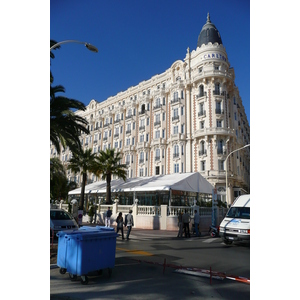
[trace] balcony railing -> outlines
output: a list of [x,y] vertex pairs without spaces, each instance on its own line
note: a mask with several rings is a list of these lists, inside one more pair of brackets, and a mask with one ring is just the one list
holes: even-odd
[[145,130],[145,126],[140,126],[139,129],[139,131]]
[[200,94],[196,95],[196,98],[198,98],[206,96],[207,93],[205,92],[201,92],[203,93],[198,93]]
[[155,123],[154,121],[154,126],[160,126],[161,125],[161,121],[156,121]]
[[160,156],[155,156],[155,161],[159,161],[160,160]]
[[139,164],[145,163],[143,162],[146,160],[142,159],[139,159]]
[[131,130],[126,130],[126,134],[131,134]]
[[216,114],[224,114],[224,110],[220,109],[221,108],[216,108],[215,111]]
[[179,155],[181,154],[177,153],[173,153],[173,160],[175,158],[179,158]]
[[206,116],[206,112],[207,111],[203,110],[199,112],[198,111],[198,116]]
[[204,150],[199,150],[199,156],[206,155],[207,154],[207,150],[206,149]]
[[220,95],[220,91],[216,90],[214,90],[213,93],[213,95]]
[[171,104],[173,104],[179,102],[180,102],[181,98],[173,98],[175,99],[171,100]]
[[173,116],[172,119],[172,121],[179,120],[179,115],[175,116]]

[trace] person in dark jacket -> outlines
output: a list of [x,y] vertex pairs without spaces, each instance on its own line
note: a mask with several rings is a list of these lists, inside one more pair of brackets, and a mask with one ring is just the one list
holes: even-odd
[[122,212],[120,212],[116,220],[117,224],[117,233],[118,233],[120,229],[122,234],[122,239],[124,239],[123,225],[123,221]]
[[188,212],[187,213],[187,209],[185,209],[185,213],[184,213],[182,218],[183,222],[183,226],[185,235],[185,238],[190,237],[189,224],[191,220],[191,218]]
[[106,213],[105,223],[105,227],[110,227],[110,220],[112,213],[111,209],[110,208],[109,206],[108,209]]

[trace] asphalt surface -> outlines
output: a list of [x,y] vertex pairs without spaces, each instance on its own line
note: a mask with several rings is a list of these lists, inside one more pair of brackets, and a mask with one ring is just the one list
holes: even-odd
[[[71,281],[69,273],[61,274],[59,269],[55,264],[50,266],[50,299],[154,299],[250,299],[250,284],[239,282],[218,276],[219,274],[212,272],[212,279],[204,270],[185,268],[190,266],[179,266],[173,264],[174,258],[168,254],[172,252],[167,250],[171,243],[177,243],[178,239],[176,238],[177,232],[172,231],[152,230],[144,230],[133,229],[129,241],[117,237],[115,264],[112,270],[104,269],[101,275],[96,271],[88,274],[88,285],[81,284],[81,275]],[[161,242],[163,238],[168,239],[168,243],[156,253],[161,253],[165,252],[165,255],[153,255],[153,248],[145,246],[141,252],[139,244],[144,241],[153,239]]]

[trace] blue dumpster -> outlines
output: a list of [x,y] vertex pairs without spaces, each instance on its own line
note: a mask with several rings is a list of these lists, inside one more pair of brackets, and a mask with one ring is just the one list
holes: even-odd
[[61,274],[68,272],[71,279],[75,279],[79,276],[81,276],[81,282],[85,285],[88,281],[87,274],[94,271],[102,272],[102,270],[108,268],[110,276],[111,274],[111,270],[115,265],[116,239],[117,235],[114,230],[86,229],[81,230],[71,231],[62,231],[57,234],[58,238],[57,265],[60,269]]

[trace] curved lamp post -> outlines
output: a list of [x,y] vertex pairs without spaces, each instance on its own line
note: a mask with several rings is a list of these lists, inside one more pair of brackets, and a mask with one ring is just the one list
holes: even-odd
[[226,202],[228,208],[228,188],[227,173],[227,160],[230,155],[235,152],[250,146],[250,144],[249,144],[247,145],[246,145],[233,151],[228,154],[225,160],[225,164],[226,176]]
[[62,44],[69,43],[73,43],[84,44],[87,49],[93,52],[96,52],[97,54],[98,50],[97,47],[96,47],[89,43],[85,42],[83,42],[75,40],[64,40],[66,41],[62,41],[55,44],[51,47],[50,46],[50,51],[55,48]]

